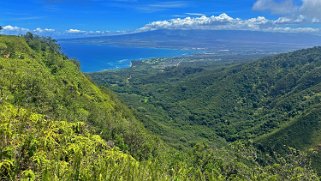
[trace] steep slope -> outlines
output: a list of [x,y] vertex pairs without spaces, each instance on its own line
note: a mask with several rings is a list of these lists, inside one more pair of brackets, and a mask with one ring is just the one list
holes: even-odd
[[[187,64],[159,70],[155,69],[147,63],[140,65],[150,74],[142,74],[143,68],[136,67],[126,70],[97,73],[91,75],[96,82],[108,86],[108,81],[113,84],[109,87],[127,98],[123,100],[130,105],[135,105],[134,109],[140,107],[136,112],[154,132],[153,127],[169,126],[173,131],[177,125],[189,127],[194,130],[207,132],[200,136],[216,145],[214,137],[219,136],[230,142],[238,140],[251,140],[265,147],[263,150],[281,151],[287,145],[302,150],[312,150],[318,153],[321,139],[320,130],[320,103],[321,77],[320,73],[321,63],[321,48],[317,47],[268,57],[253,62],[243,63],[234,63],[227,65],[218,62],[211,66],[200,67]],[[149,118],[144,117],[144,109],[151,109],[148,107],[157,107],[162,118],[156,123],[151,122]],[[189,141],[182,138],[178,144],[184,144]],[[124,83],[129,74],[131,79]]]
[[[266,58],[252,63],[231,67],[216,73],[212,72],[207,72],[179,85],[176,89],[182,86],[188,87],[182,95],[175,100],[184,106],[190,105],[191,101],[197,102],[198,107],[210,109],[214,113],[214,117],[207,121],[216,123],[216,126],[221,125],[218,121],[222,120],[228,124],[223,123],[220,135],[229,140],[256,138],[260,136],[287,125],[294,119],[296,119],[306,114],[319,105],[318,96],[320,89],[320,78],[319,71],[321,63],[321,48],[314,48]],[[190,108],[191,113],[195,115],[201,112],[194,106],[194,109]],[[316,116],[315,121],[319,121]]]
[[124,151],[128,151],[139,159],[146,159],[157,153],[155,145],[158,145],[156,138],[147,134],[140,122],[136,120],[129,110],[108,91],[103,91],[95,86],[87,77],[80,72],[76,64],[60,54],[58,45],[52,40],[38,37],[28,34],[25,38],[19,37],[14,37],[0,36],[0,40],[2,48],[0,62],[0,98],[1,102],[7,102],[17,106],[19,108],[26,108],[31,111],[45,115],[50,119],[87,122],[95,127],[97,132],[104,138],[113,142]]

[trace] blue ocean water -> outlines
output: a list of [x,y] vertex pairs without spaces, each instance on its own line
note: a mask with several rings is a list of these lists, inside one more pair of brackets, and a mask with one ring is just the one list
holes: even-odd
[[170,57],[180,56],[189,54],[193,53],[189,50],[180,50],[157,48],[146,48],[124,47],[117,47],[109,45],[82,44],[74,43],[60,43],[63,53],[69,57],[75,59],[79,61],[81,65],[81,70],[84,72],[95,72],[110,69],[126,68],[129,67],[132,60],[139,60],[151,58]]

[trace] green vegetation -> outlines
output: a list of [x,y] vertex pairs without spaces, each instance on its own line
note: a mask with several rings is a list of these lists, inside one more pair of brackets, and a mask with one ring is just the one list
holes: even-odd
[[[207,142],[216,147],[220,147],[226,145],[225,140],[218,136],[212,128],[207,124],[198,124],[196,120],[190,120],[197,116],[190,112],[190,109],[194,111],[204,111],[199,115],[204,115],[204,121],[206,115],[211,116],[216,113],[211,112],[207,107],[203,109],[198,102],[194,102],[196,97],[207,98],[199,94],[198,90],[190,90],[193,89],[195,83],[187,84],[193,77],[201,76],[204,74],[214,73],[219,74],[221,70],[234,64],[236,57],[232,57],[225,62],[217,61],[211,62],[210,58],[206,56],[196,59],[195,58],[159,59],[149,60],[132,68],[91,74],[90,77],[98,84],[109,88],[118,93],[119,97],[130,106],[138,118],[143,121],[145,127],[163,138],[166,142],[179,149],[183,149],[199,142]],[[186,104],[183,106],[180,100],[186,100]],[[203,89],[207,85],[205,84],[198,89]],[[197,83],[202,85],[202,82]],[[188,93],[191,95],[186,95]]]
[[225,141],[229,142],[253,140],[257,148],[266,153],[270,153],[276,151],[284,155],[288,154],[288,147],[292,147],[309,153],[314,167],[321,175],[320,160],[320,145],[321,138],[320,129],[320,88],[321,47],[313,48],[275,56],[266,57],[256,61],[247,61],[237,62],[229,60],[225,61],[213,61],[194,58],[194,61],[188,60],[178,65],[174,66],[170,63],[165,67],[167,61],[172,62],[172,59],[159,61],[146,61],[141,64],[129,69],[89,74],[94,81],[113,90],[118,93],[120,99],[127,103],[147,128],[158,135],[168,143],[179,149],[187,149],[196,142],[204,141],[213,147],[224,147]]
[[33,37],[33,35],[27,34],[25,38],[15,37],[0,37],[0,42],[7,48],[2,51],[3,58],[0,61],[0,99],[15,105],[19,108],[27,108],[34,112],[46,115],[48,118],[56,120],[81,121],[85,122],[97,128],[96,132],[101,134],[104,139],[108,140],[112,140],[123,149],[132,153],[137,159],[146,159],[153,154],[157,154],[150,145],[156,145],[157,139],[147,134],[142,128],[143,126],[137,121],[126,107],[114,98],[111,93],[106,93],[99,89],[80,72],[78,67],[73,61],[69,61],[66,57],[60,54],[59,49],[53,40],[46,38]]
[[[89,129],[84,122],[76,122],[72,123],[64,121],[58,121],[46,120],[44,115],[32,113],[25,109],[18,109],[9,104],[3,104],[1,107],[2,112],[0,116],[1,121],[0,130],[2,140],[1,144],[0,166],[1,180],[111,180],[206,180],[244,179],[259,180],[264,179],[275,179],[279,180],[288,179],[317,179],[317,176],[310,171],[294,165],[298,165],[302,160],[301,156],[297,154],[292,156],[297,158],[297,163],[277,164],[263,168],[258,166],[254,160],[255,152],[242,144],[239,143],[232,146],[243,152],[241,157],[233,158],[241,155],[231,155],[224,150],[214,152],[208,152],[206,146],[202,145],[196,145],[193,151],[194,157],[193,164],[203,166],[194,168],[189,167],[186,163],[175,164],[171,170],[156,161],[143,161],[139,162],[129,155],[122,152],[116,147],[109,144],[98,135],[91,134]],[[249,162],[251,168],[240,161]]]
[[[18,109],[8,103],[1,106],[1,141],[1,162],[0,166],[1,174],[1,179],[10,180],[15,180],[19,178],[28,180],[33,180],[36,178],[46,180],[53,178],[68,180],[88,180],[92,177],[96,178],[95,181],[99,178],[112,178],[117,176],[110,174],[117,171],[117,167],[122,164],[134,167],[137,162],[130,156],[121,152],[115,148],[112,149],[100,136],[90,134],[84,122],[79,122],[71,123],[64,121],[50,121],[45,119],[45,116],[32,113],[24,109]],[[127,175],[120,170],[118,177],[123,177]]]
[[[161,133],[154,134],[144,127],[156,132],[157,127],[149,129],[159,121],[164,130],[173,130],[175,123],[165,124],[161,118],[155,119],[157,115],[168,114],[164,109],[138,107],[135,115],[112,93],[106,89],[100,89],[79,71],[79,64],[60,53],[60,49],[53,39],[40,37],[28,33],[24,37],[8,36],[0,36],[0,180],[318,180],[319,178],[310,167],[310,161],[305,152],[301,152],[294,149],[285,149],[288,154],[284,157],[274,152],[268,155],[263,151],[252,146],[252,142],[244,141],[236,141],[228,144],[220,135],[214,135],[212,139],[208,139],[203,136],[214,132],[211,127],[205,129],[204,125],[190,124],[189,129],[187,124],[182,124],[181,128],[177,127],[177,135],[187,135],[184,129],[193,130],[191,136],[196,135],[198,130],[202,133],[190,142],[190,137],[180,137],[181,146],[177,146],[178,142],[169,142],[172,147],[157,137]],[[183,77],[204,72],[203,68],[190,68],[177,71],[175,74],[164,74],[164,78],[171,75],[174,80],[176,75]],[[143,111],[151,111],[150,125],[147,119],[138,112],[139,108]],[[150,104],[153,99],[149,96],[145,96],[139,104]],[[135,118],[136,115],[143,120],[143,124]],[[219,65],[217,70],[230,65]],[[218,144],[212,144],[212,140],[216,140]],[[176,70],[169,67],[168,71]],[[188,87],[180,89],[187,91]],[[125,98],[131,98],[129,93]],[[124,81],[131,82],[131,78]],[[168,141],[172,135],[168,134]],[[127,99],[134,102],[135,99]],[[152,79],[158,81],[162,79]]]

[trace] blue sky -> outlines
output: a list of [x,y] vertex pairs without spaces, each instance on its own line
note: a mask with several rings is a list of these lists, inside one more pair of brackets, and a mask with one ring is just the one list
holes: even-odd
[[165,0],[62,0],[2,0],[0,3],[0,25],[4,27],[3,33],[10,34],[17,34],[31,31],[35,33],[57,37],[80,36],[92,36],[141,31],[148,31],[158,29],[233,29],[263,31],[300,32],[307,33],[319,33],[321,16],[321,0],[212,0],[188,0],[184,1],[178,0],[171,1]]

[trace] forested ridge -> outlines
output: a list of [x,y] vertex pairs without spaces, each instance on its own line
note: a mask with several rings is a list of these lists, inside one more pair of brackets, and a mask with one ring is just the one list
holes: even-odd
[[272,152],[268,155],[261,150],[254,147],[251,141],[236,141],[229,143],[221,139],[219,144],[215,146],[203,140],[195,141],[185,149],[180,149],[160,139],[159,135],[147,129],[146,120],[142,120],[144,124],[136,118],[137,114],[133,114],[112,92],[107,89],[97,87],[87,76],[80,72],[78,61],[71,60],[61,53],[59,45],[50,38],[39,37],[29,33],[24,36],[0,36],[0,180],[265,180],[288,180],[295,179],[318,180],[318,176],[310,166],[310,160],[306,153],[287,147],[287,156]]
[[[266,153],[275,152],[286,155],[288,147],[294,148],[305,152],[310,156],[313,167],[320,173],[320,87],[321,47],[317,47],[266,57],[258,60],[251,60],[239,62],[235,61],[212,61],[208,59],[205,64],[202,60],[195,59],[192,63],[183,63],[178,66],[161,67],[154,61],[146,61],[141,64],[128,69],[96,73],[90,74],[94,81],[113,90],[132,108],[135,113],[143,122],[147,128],[161,137],[176,148],[184,150],[200,140],[201,140],[215,147],[223,146],[224,142],[231,143],[238,141],[252,141],[256,148]],[[161,64],[171,60],[164,59]]]

